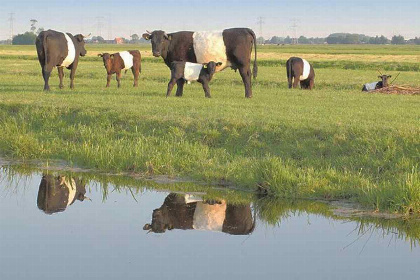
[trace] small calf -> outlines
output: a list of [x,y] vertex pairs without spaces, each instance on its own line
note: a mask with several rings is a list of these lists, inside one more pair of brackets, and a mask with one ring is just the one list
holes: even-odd
[[388,79],[392,77],[391,75],[382,75],[377,77],[381,79],[381,81],[370,83],[365,84],[362,89],[362,91],[368,91],[382,88],[387,87],[389,86],[388,81]]
[[192,63],[188,62],[176,61],[172,63],[170,68],[171,70],[171,78],[168,84],[167,93],[167,98],[171,93],[172,89],[177,82],[182,79],[185,81],[197,81],[202,84],[205,93],[205,97],[210,98],[210,90],[208,85],[212,78],[216,70],[216,66],[222,65],[222,62],[217,62],[211,61],[205,64]]
[[137,50],[132,50],[128,51],[124,51],[112,54],[106,53],[99,54],[97,55],[103,58],[104,65],[107,72],[107,82],[106,87],[109,87],[112,74],[116,73],[116,79],[118,83],[118,87],[122,86],[121,85],[121,71],[124,70],[126,71],[131,68],[134,76],[134,87],[138,86],[139,73],[141,73],[141,53]]
[[315,74],[314,70],[312,66],[309,62],[304,59],[297,57],[292,57],[287,60],[286,65],[288,84],[288,88],[296,88],[300,82],[301,89],[307,89],[311,90],[314,86],[314,82]]

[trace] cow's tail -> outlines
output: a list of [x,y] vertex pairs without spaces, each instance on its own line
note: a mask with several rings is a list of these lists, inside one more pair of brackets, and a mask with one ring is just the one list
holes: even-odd
[[44,66],[45,68],[47,64],[48,66],[48,57],[47,53],[48,55],[47,48],[47,36],[46,32],[41,32],[43,33],[42,36],[42,44],[44,60],[45,66]]
[[139,68],[139,73],[141,73],[142,67],[142,60],[140,55]]
[[257,59],[257,41],[255,33],[250,28],[250,32],[253,38],[254,46],[254,56],[253,71],[253,78],[256,79],[257,77],[258,72]]
[[292,80],[292,61],[289,57],[289,60],[287,60],[286,65],[288,72],[287,70],[288,74],[288,87],[291,88]]

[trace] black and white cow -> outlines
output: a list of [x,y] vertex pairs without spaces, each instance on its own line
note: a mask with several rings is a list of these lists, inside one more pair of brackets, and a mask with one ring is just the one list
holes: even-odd
[[388,81],[392,76],[390,75],[382,75],[377,77],[381,79],[381,81],[374,82],[365,84],[364,85],[362,89],[362,91],[371,91],[373,90],[382,88],[390,86],[389,85]]
[[310,90],[314,87],[314,83],[315,73],[313,68],[311,64],[307,60],[297,57],[292,57],[287,60],[286,65],[288,84],[289,88],[297,88],[299,81],[302,89],[310,89]]
[[154,210],[151,224],[146,224],[142,229],[158,233],[163,233],[167,230],[177,229],[188,230],[192,229],[196,230],[213,231],[223,232],[234,235],[246,235],[252,233],[255,227],[255,221],[252,214],[250,205],[236,205],[230,204],[225,201],[205,201],[201,198],[190,195],[182,195],[171,193],[166,198],[163,204],[160,208]]
[[211,97],[209,85],[208,85],[212,78],[216,70],[216,67],[221,65],[221,62],[217,62],[211,61],[205,64],[192,63],[188,62],[174,61],[171,66],[171,78],[168,84],[167,92],[166,96],[168,97],[171,93],[174,86],[179,80],[191,82],[192,81],[197,81],[202,84],[205,93],[205,97],[209,98]]
[[[157,57],[161,56],[164,60],[167,66],[171,67],[172,62],[177,61],[189,62],[203,64],[211,61],[222,62],[222,64],[216,68],[216,72],[220,71],[228,67],[239,71],[245,87],[245,97],[252,98],[251,71],[250,65],[251,63],[251,54],[253,46],[254,48],[253,78],[257,78],[257,62],[256,39],[254,32],[250,29],[246,28],[233,28],[231,29],[226,29],[220,32],[197,32],[183,31],[167,34],[166,32],[159,30],[143,34],[143,38],[147,40],[151,40],[153,56]],[[182,96],[183,92],[184,81],[178,81],[176,96]]]
[[79,59],[79,56],[85,56],[87,52],[85,48],[84,36],[80,34],[74,36],[69,33],[58,32],[53,30],[41,31],[36,40],[36,47],[39,61],[42,69],[42,73],[44,80],[44,90],[48,90],[50,89],[48,81],[53,68],[57,66],[60,82],[59,87],[63,89],[63,79],[64,73],[63,68],[65,67],[71,70],[70,75],[70,88],[74,89],[74,78]]
[[64,211],[68,206],[73,204],[76,200],[83,201],[86,197],[85,198],[86,191],[85,186],[82,182],[82,180],[71,178],[72,177],[61,176],[45,175],[45,173],[42,177],[39,188],[37,200],[37,204],[39,209],[44,211],[47,214],[51,214]]

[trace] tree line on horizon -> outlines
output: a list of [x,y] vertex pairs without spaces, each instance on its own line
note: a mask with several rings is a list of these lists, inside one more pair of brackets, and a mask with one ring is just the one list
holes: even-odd
[[416,37],[413,39],[406,40],[402,35],[395,35],[390,39],[389,39],[383,35],[379,36],[369,36],[362,34],[340,33],[333,33],[328,36],[324,38],[320,37],[313,37],[309,38],[302,36],[296,39],[289,36],[285,37],[274,36],[270,39],[265,39],[262,37],[258,37],[257,40],[258,44],[277,44],[275,45],[284,44],[349,44],[393,44],[397,45],[412,44],[420,45],[420,37]]

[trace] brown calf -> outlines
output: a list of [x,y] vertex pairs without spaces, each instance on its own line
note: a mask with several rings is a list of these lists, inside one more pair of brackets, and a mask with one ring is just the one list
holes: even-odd
[[134,87],[138,86],[139,73],[141,73],[141,53],[137,50],[132,50],[128,51],[125,51],[112,54],[106,53],[99,54],[97,55],[103,58],[104,65],[107,72],[107,82],[106,87],[109,87],[112,74],[116,73],[116,79],[118,83],[118,87],[122,86],[120,82],[121,78],[121,71],[124,70],[126,71],[131,68],[134,76]]

